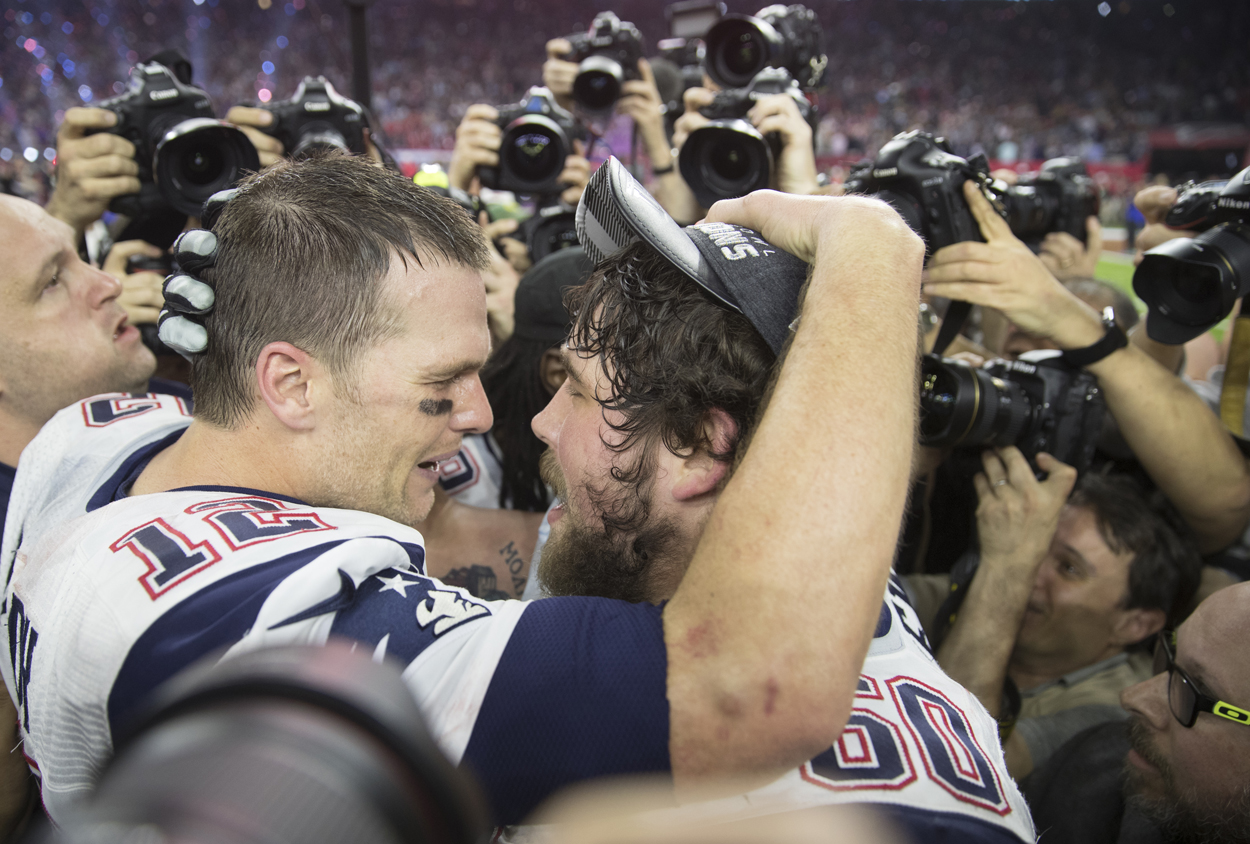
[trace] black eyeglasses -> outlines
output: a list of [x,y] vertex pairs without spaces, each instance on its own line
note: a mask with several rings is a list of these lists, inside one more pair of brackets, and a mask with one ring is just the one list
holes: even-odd
[[1209,712],[1231,721],[1250,726],[1250,711],[1210,697],[1199,691],[1193,679],[1175,663],[1176,631],[1161,631],[1157,638],[1154,656],[1154,675],[1168,671],[1168,696],[1170,710],[1178,722],[1185,728],[1192,728],[1200,712]]

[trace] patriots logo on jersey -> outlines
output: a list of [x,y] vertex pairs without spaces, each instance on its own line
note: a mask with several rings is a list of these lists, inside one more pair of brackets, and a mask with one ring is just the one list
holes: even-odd
[[461,448],[453,458],[441,462],[439,466],[440,477],[439,483],[446,493],[453,495],[461,492],[477,483],[481,475],[481,469],[476,460],[468,449]]

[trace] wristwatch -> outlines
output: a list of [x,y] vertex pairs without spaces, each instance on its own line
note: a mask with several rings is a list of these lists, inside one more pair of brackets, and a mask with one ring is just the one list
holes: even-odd
[[1061,357],[1068,364],[1077,368],[1083,368],[1101,360],[1117,350],[1127,346],[1128,340],[1124,332],[1115,321],[1114,310],[1110,305],[1102,311],[1102,323],[1105,333],[1099,341],[1087,347],[1063,351]]

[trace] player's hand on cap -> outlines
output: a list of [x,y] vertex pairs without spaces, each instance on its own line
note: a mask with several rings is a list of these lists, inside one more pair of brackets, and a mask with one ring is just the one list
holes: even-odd
[[126,312],[130,323],[135,325],[154,324],[158,321],[160,311],[164,303],[162,290],[165,274],[147,270],[131,271],[127,262],[133,257],[159,258],[163,254],[162,250],[141,240],[130,240],[116,243],[110,250],[101,269],[119,280],[123,289],[117,300]]
[[456,130],[456,140],[448,170],[449,185],[466,191],[470,189],[478,166],[497,166],[499,162],[499,151],[503,132],[497,124],[498,112],[494,107],[482,103],[469,106]]
[[67,110],[57,133],[56,185],[46,208],[47,212],[72,226],[80,234],[104,213],[113,198],[138,192],[140,188],[134,145],[124,137],[104,131],[116,125],[118,115],[106,109],[75,107]]
[[229,110],[224,119],[241,129],[256,148],[262,168],[270,166],[281,159],[285,152],[282,142],[263,131],[272,125],[274,115],[266,109],[236,105]]

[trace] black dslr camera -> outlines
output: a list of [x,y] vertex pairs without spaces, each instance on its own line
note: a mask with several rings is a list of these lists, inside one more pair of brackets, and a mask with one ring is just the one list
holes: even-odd
[[775,94],[783,94],[792,97],[804,118],[812,123],[815,112],[797,83],[786,70],[769,67],[760,72],[747,88],[717,92],[711,105],[699,111],[713,122],[691,132],[679,153],[678,162],[681,174],[701,205],[708,207],[718,200],[742,196],[753,191],[768,188],[775,161],[781,151],[781,139],[775,132],[763,136],[745,117],[758,99]]
[[952,153],[945,139],[921,131],[910,131],[896,136],[884,145],[874,160],[856,165],[845,183],[845,192],[873,195],[892,205],[910,226],[925,241],[927,255],[954,243],[985,240],[962,192],[963,182],[973,179],[987,189],[990,181],[988,163],[984,155],[979,154],[966,160]]
[[535,195],[556,194],[563,189],[557,178],[564,168],[565,158],[574,151],[572,140],[584,137],[585,131],[571,113],[559,106],[547,87],[534,86],[528,92],[525,99],[516,104],[498,107],[497,123],[503,130],[497,167],[480,166],[478,170],[483,186],[495,190],[508,190],[518,194]]
[[369,120],[362,106],[354,101],[341,96],[325,77],[304,77],[292,98],[259,106],[273,113],[273,122],[264,131],[281,141],[288,156],[292,158],[303,158],[323,150],[338,150],[355,154],[364,154],[366,150],[364,129],[369,128]]
[[579,70],[573,84],[572,96],[577,103],[589,111],[602,111],[610,108],[618,100],[623,81],[641,79],[637,63],[644,55],[642,37],[638,29],[631,22],[622,22],[613,12],[605,11],[596,16],[587,32],[566,36],[572,47],[566,59],[579,64]]
[[1001,197],[1007,220],[1014,234],[1037,252],[1046,233],[1065,232],[1085,243],[1087,235],[1086,218],[1097,215],[1100,209],[1101,193],[1097,184],[1089,175],[1083,162],[1078,157],[1048,159],[1038,172],[1021,175],[1016,185],[1008,187]]
[[1195,238],[1172,239],[1145,253],[1133,276],[1134,292],[1148,304],[1147,334],[1156,341],[1178,345],[1196,337],[1227,316],[1238,299],[1250,293],[1250,167],[1226,182],[1188,183],[1180,188],[1180,195],[1164,221],[1168,227],[1202,232]]
[[549,204],[541,204],[532,215],[518,227],[517,237],[526,244],[531,262],[536,264],[549,255],[562,249],[579,245],[575,222],[576,209],[557,199]]
[[1092,461],[1106,406],[1095,377],[1054,357],[1031,361],[994,360],[980,370],[960,361],[929,354],[923,358],[921,386],[921,443],[927,446],[982,450],[990,447],[1016,446],[1031,462],[1042,450],[1083,473]]
[[805,91],[819,87],[828,61],[823,49],[823,32],[815,13],[802,5],[771,5],[753,15],[727,15],[709,29],[706,36],[706,70],[713,80],[726,89],[747,87],[766,67],[786,69]]
[[248,171],[259,170],[259,158],[253,144],[240,129],[216,118],[207,93],[191,85],[189,75],[182,80],[166,65],[154,61],[135,65],[126,93],[97,103],[98,107],[113,111],[118,119],[114,127],[102,131],[119,135],[134,143],[141,187],[139,193],[116,197],[110,204],[110,210],[134,218],[169,207],[186,216],[198,216],[204,203],[213,193],[229,188]]

